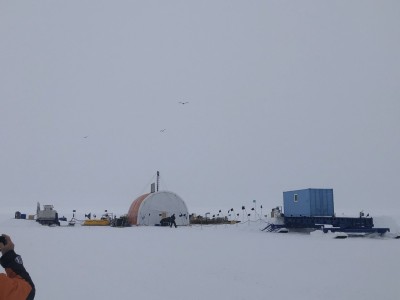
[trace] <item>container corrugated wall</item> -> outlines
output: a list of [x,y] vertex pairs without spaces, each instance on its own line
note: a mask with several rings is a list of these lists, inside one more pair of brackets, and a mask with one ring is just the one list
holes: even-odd
[[285,216],[289,217],[291,216],[296,217],[300,217],[304,216],[308,217],[313,216],[334,216],[333,189],[314,189],[311,188],[299,190],[289,191],[283,193],[284,207],[284,212]]

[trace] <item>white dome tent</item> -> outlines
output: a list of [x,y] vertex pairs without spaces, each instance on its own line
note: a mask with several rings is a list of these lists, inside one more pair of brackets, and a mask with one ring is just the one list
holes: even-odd
[[149,226],[160,225],[161,219],[172,216],[174,213],[176,218],[175,221],[178,226],[189,225],[189,215],[187,207],[184,201],[175,193],[167,191],[158,191],[160,192],[149,193],[139,196],[131,205],[128,214],[128,220],[131,225],[147,225]]

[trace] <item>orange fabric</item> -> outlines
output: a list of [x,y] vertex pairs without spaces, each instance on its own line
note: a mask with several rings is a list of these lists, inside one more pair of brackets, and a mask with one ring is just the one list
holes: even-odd
[[25,300],[28,296],[32,289],[30,285],[23,279],[19,276],[17,276],[12,272],[8,269],[6,269],[7,274],[9,274],[13,277],[9,277],[5,274],[0,274],[0,300]]
[[128,220],[131,225],[138,225],[138,214],[140,206],[150,193],[145,193],[147,194],[144,194],[135,199],[133,203],[132,203],[128,212]]

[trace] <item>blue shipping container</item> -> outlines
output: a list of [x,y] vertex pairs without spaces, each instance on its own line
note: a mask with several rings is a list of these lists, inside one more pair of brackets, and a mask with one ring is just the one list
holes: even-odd
[[307,189],[283,192],[284,212],[285,217],[300,217],[304,216],[308,217],[315,216],[334,216],[333,189],[315,189],[311,188]]

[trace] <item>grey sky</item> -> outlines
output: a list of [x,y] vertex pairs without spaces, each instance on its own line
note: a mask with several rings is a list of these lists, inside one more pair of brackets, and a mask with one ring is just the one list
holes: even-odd
[[[37,201],[65,208],[127,208],[136,197],[150,189],[147,185],[157,170],[161,172],[163,189],[174,191],[185,200],[191,212],[199,208],[238,208],[242,205],[251,205],[254,198],[267,209],[282,204],[282,191],[312,187],[334,189],[336,208],[360,210],[398,209],[400,134],[400,1],[128,1],[70,0],[66,1],[0,1],[0,199],[2,207],[35,208]],[[188,105],[180,105],[178,101],[189,101]]]

